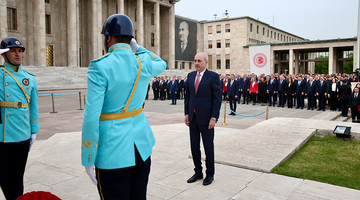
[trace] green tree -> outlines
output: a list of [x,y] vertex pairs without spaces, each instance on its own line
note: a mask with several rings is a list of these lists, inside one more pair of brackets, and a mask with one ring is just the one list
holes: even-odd
[[[316,62],[315,65],[315,74],[328,74],[328,70],[329,62],[327,61],[323,61],[319,62]],[[321,56],[316,59],[328,59],[328,56]]]
[[[343,72],[347,74],[352,74],[353,72],[353,61],[343,61]],[[345,57],[349,58],[353,58],[353,52],[350,53]]]

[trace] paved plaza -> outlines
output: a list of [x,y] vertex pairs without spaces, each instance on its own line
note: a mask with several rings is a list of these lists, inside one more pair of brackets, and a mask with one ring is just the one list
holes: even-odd
[[[352,126],[352,132],[356,134],[360,133],[360,125],[347,122],[341,122],[341,117],[336,121],[329,121],[337,116],[340,112],[320,111],[313,111],[273,107],[269,107],[269,120],[265,120],[265,114],[255,117],[226,116],[226,126],[222,125],[224,121],[224,104],[221,110],[220,119],[215,128],[215,152],[216,170],[213,183],[208,186],[203,186],[201,181],[189,184],[185,181],[193,174],[193,164],[190,155],[190,145],[188,129],[184,124],[183,105],[183,100],[179,100],[177,105],[170,105],[171,101],[157,101],[147,100],[144,111],[154,132],[156,142],[152,156],[152,163],[148,191],[148,199],[152,200],[169,199],[212,199],[216,200],[229,199],[267,199],[307,200],[358,199],[360,191],[313,181],[279,175],[270,173],[274,168],[289,157],[295,150],[299,148],[314,134],[331,132],[336,125],[343,125]],[[55,103],[58,113],[51,113],[51,102],[49,97],[40,97],[40,133],[30,153],[25,176],[25,192],[34,191],[49,191],[63,199],[76,200],[95,200],[99,199],[96,188],[87,176],[81,163],[80,155],[81,129],[83,117],[83,110],[79,110],[79,101],[76,95],[55,96]],[[258,114],[266,110],[266,106],[238,104],[237,112],[244,115],[253,115]]]

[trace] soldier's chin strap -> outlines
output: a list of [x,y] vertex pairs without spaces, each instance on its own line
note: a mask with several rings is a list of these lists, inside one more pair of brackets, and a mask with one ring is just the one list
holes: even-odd
[[5,52],[4,54],[8,63],[14,66],[18,66],[20,65],[16,65],[12,63],[11,62],[8,58]]
[[108,38],[108,35],[105,35],[105,50],[107,54],[108,52],[108,48],[109,50],[108,44],[108,40],[107,42]]

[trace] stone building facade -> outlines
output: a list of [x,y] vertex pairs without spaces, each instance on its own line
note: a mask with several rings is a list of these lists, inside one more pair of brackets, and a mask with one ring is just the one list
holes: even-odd
[[[202,21],[198,23],[198,52],[202,51],[207,53],[209,56],[209,61],[208,68],[220,74],[242,73],[250,73],[249,53],[248,49],[243,47],[248,46],[248,45],[270,43],[283,43],[299,41],[303,41],[306,39],[276,28],[258,20],[248,17],[229,18],[226,16],[219,20],[207,21]],[[185,67],[185,70],[194,70]],[[191,67],[191,64],[186,65]]]
[[175,16],[174,11],[174,4],[180,0],[25,0],[0,0],[0,33],[1,39],[10,36],[19,38],[24,44],[26,48],[23,63],[24,65],[47,66],[52,66],[87,67],[91,60],[95,59],[101,56],[105,53],[103,42],[103,37],[100,33],[104,22],[110,15],[118,13],[128,15],[133,21],[136,38],[139,44],[159,55],[171,65],[175,64],[174,53],[174,20]]

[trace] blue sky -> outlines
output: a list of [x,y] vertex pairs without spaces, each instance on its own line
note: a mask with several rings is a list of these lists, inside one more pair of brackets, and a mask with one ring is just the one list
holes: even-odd
[[248,16],[257,19],[273,26],[273,15],[275,27],[310,40],[344,38],[351,38],[357,35],[358,0],[303,0],[299,1],[291,0],[180,0],[175,6],[175,14],[195,20],[213,20],[216,13],[218,20],[224,13],[227,9],[230,17],[231,18],[235,17]]

